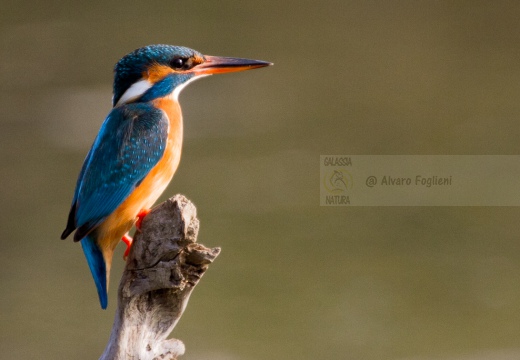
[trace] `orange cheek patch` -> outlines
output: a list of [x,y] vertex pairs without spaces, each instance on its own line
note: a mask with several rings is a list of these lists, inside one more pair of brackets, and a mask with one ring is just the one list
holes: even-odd
[[151,82],[152,84],[157,82],[163,79],[168,75],[174,72],[173,69],[168,66],[159,64],[154,64],[149,67],[147,71],[146,71],[142,74],[144,78]]
[[202,64],[205,60],[201,57],[197,55],[196,54],[193,58],[193,61],[195,65],[197,65]]

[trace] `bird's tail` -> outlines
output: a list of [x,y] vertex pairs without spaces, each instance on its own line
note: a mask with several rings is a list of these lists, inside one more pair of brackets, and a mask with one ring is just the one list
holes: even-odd
[[107,290],[107,268],[103,254],[96,241],[91,235],[88,235],[80,241],[89,266],[95,282],[100,302],[102,309],[106,309],[108,301]]

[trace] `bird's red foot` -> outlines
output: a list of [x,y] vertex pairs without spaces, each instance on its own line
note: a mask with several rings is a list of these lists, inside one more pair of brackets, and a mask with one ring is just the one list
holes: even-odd
[[137,215],[137,220],[135,224],[136,228],[139,230],[141,230],[142,222],[144,218],[145,217],[146,217],[151,210],[152,209],[142,209]]
[[126,260],[129,254],[133,240],[131,237],[126,234],[120,239],[125,243],[127,247],[124,253],[123,258],[126,262]]

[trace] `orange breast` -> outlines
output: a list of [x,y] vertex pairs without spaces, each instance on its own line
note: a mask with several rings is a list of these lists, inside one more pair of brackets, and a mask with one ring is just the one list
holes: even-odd
[[137,215],[141,210],[150,208],[164,191],[172,178],[180,162],[183,133],[182,116],[181,110],[179,104],[171,99],[167,97],[153,101],[154,106],[163,110],[167,115],[169,122],[168,137],[164,155],[154,168],[150,172],[141,183],[133,192],[100,226],[97,231],[98,237],[98,243],[102,248],[104,254],[105,260],[112,257],[113,251],[123,235],[124,235],[130,230],[134,223]]

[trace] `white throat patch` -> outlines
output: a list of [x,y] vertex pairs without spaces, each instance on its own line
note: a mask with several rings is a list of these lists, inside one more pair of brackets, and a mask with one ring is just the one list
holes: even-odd
[[201,75],[197,75],[193,77],[187,81],[180,85],[175,88],[172,94],[174,101],[178,102],[178,98],[181,91],[189,84],[194,81],[207,76],[212,75],[210,74],[205,74]]
[[[148,90],[154,85],[146,79],[141,79],[129,87],[120,98],[115,106],[116,107],[123,105],[136,99],[140,97]],[[212,74],[204,74],[195,76],[190,79],[182,84],[176,87],[170,95],[174,101],[178,102],[178,97],[181,91],[190,83],[198,79],[211,75]]]
[[129,87],[120,98],[115,106],[116,107],[120,106],[134,100],[142,95],[149,89],[154,85],[145,79],[141,79]]

